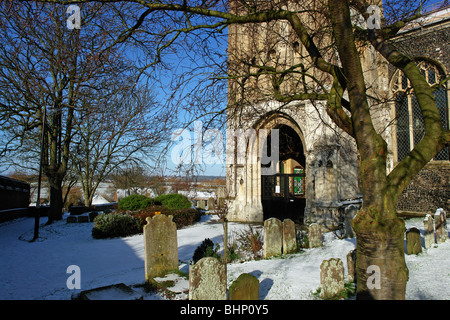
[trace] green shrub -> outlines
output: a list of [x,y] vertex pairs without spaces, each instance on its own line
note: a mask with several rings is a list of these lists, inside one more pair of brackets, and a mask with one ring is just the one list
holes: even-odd
[[192,204],[191,203],[187,197],[181,194],[164,194],[159,196],[154,200],[157,202],[161,202],[162,205],[165,206],[170,209],[186,209],[191,208]]
[[151,198],[149,198],[143,195],[134,194],[129,196],[125,197],[118,202],[118,209],[121,210],[139,210],[155,204],[155,200]]
[[127,214],[116,212],[108,214],[101,214],[97,216],[94,220],[94,225],[92,231],[92,236],[97,239],[109,238],[116,237],[123,237],[133,235],[142,232],[142,228],[141,228],[137,219]]
[[189,226],[199,221],[202,214],[201,212],[197,210],[192,208],[171,210],[164,206],[153,205],[140,210],[132,214],[135,218],[139,220],[141,228],[146,224],[146,218],[155,216],[155,212],[161,212],[161,214],[169,215],[173,215],[173,221],[177,225],[177,229]]
[[206,238],[195,250],[193,256],[193,262],[194,264],[201,259],[205,257],[214,257],[219,259],[220,258],[218,253],[219,247],[218,245],[215,246],[213,242],[208,238]]

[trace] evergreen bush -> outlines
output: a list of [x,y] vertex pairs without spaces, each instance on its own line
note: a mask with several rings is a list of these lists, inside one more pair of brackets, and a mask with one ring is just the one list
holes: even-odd
[[167,207],[169,209],[187,209],[192,207],[191,203],[187,197],[181,194],[164,194],[159,196],[154,200],[157,202],[161,202],[162,205]]
[[155,200],[151,198],[147,197],[143,195],[134,194],[129,196],[125,197],[118,202],[118,209],[121,210],[139,210],[155,204]]
[[94,220],[94,225],[92,231],[92,236],[97,239],[109,238],[118,237],[124,237],[140,233],[141,232],[141,228],[137,219],[127,214],[116,212],[108,214],[101,214],[97,216]]
[[219,247],[214,245],[214,243],[208,238],[206,238],[195,250],[193,256],[193,262],[194,264],[201,259],[205,257],[214,257],[219,259],[220,258],[218,252]]

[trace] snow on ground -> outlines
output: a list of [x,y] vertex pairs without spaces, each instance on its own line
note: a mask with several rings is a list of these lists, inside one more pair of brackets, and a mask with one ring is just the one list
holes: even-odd
[[[104,286],[121,283],[131,286],[144,283],[144,251],[142,234],[123,238],[94,240],[91,235],[92,223],[66,223],[65,219],[45,227],[46,218],[41,219],[40,238],[32,243],[28,242],[33,236],[34,218],[21,218],[16,220],[0,224],[0,299],[34,299],[67,300],[81,291]],[[290,300],[313,299],[312,293],[320,286],[320,264],[324,259],[339,258],[343,260],[346,272],[346,254],[355,247],[355,239],[337,239],[333,233],[325,233],[324,238],[324,246],[320,248],[306,249],[298,253],[279,258],[228,264],[228,286],[243,272],[257,276],[260,282],[260,299],[273,300]],[[406,256],[410,277],[407,286],[407,299],[450,299],[450,240],[415,256]],[[214,242],[223,243],[223,228],[221,224],[214,221],[215,216],[204,216],[201,222],[178,231],[179,258],[181,262],[180,269],[187,273],[194,249],[206,238],[210,238]],[[68,289],[66,282],[71,275],[66,269],[71,265],[80,266],[81,276],[81,289]],[[230,236],[246,228],[245,224],[229,223],[229,232]],[[422,219],[411,219],[406,222],[406,227],[416,226],[423,232]],[[159,294],[145,294],[144,299],[153,300],[166,299]]]

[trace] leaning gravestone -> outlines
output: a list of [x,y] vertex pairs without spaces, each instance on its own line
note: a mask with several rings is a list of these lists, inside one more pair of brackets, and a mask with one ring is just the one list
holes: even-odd
[[434,222],[434,220],[431,214],[427,214],[423,221],[424,223],[424,247],[427,249],[432,247],[432,246],[435,242]]
[[332,258],[332,259],[323,261],[320,267],[320,276],[321,294],[321,298],[325,299],[329,299],[336,298],[338,294],[344,290],[344,269],[342,261],[339,259]]
[[231,285],[229,289],[229,300],[259,300],[259,281],[256,277],[246,273],[239,276]]
[[287,254],[296,252],[297,248],[296,237],[295,227],[295,223],[290,219],[287,219],[283,220],[283,228],[282,241],[283,239],[282,248],[283,254]]
[[309,227],[309,248],[321,247],[322,245],[322,235],[320,226],[316,223],[312,223]]
[[446,214],[444,210],[442,209],[438,209],[435,213],[434,217],[436,234],[436,239],[437,243],[441,243],[445,242],[448,238],[448,234],[446,222]]
[[176,224],[172,220],[173,216],[167,216],[163,214],[159,214],[151,218],[149,217],[146,219],[147,223],[144,227],[144,241],[145,263],[145,279],[148,283],[152,278],[161,276],[168,271],[178,270],[178,257],[177,234]]
[[406,236],[407,254],[411,255],[412,254],[417,254],[422,252],[421,241],[420,232],[418,228],[412,227],[406,231]]
[[226,300],[227,296],[227,284],[226,286],[227,277],[225,265],[219,262],[216,258],[210,257],[201,258],[195,265],[190,266],[189,271],[189,300]]
[[271,218],[264,221],[264,242],[263,246],[264,252],[264,258],[268,258],[272,256],[282,255],[283,235],[283,230],[282,223],[279,219],[275,218]]

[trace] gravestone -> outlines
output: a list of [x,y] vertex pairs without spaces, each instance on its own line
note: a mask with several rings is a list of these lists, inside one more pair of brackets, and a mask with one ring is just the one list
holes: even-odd
[[411,255],[412,254],[417,254],[422,252],[421,241],[420,232],[418,228],[412,227],[406,231],[407,254]]
[[427,214],[423,221],[424,223],[424,247],[427,249],[432,247],[432,246],[435,242],[434,222],[434,220],[431,214]]
[[213,197],[209,197],[207,201],[207,210],[214,210],[215,208],[215,199]]
[[351,205],[345,208],[344,223],[345,238],[351,238],[355,237],[355,235],[352,226],[352,221],[354,217],[358,211],[358,207],[354,205]]
[[354,249],[349,252],[346,257],[347,259],[348,281],[350,282],[352,282],[356,283],[356,249]]
[[197,203],[197,207],[201,209],[205,209],[205,200],[198,200]]
[[214,257],[206,257],[201,259],[194,265],[190,266],[189,271],[189,300],[227,300],[227,284],[226,286],[227,277],[225,265],[221,263]]
[[435,214],[434,217],[435,227],[436,237],[436,241],[437,243],[441,243],[445,242],[448,238],[448,234],[446,222],[446,214],[444,210],[442,209],[438,209]]
[[282,248],[283,254],[287,254],[296,252],[297,250],[295,223],[290,219],[285,219],[283,221]]
[[309,227],[309,248],[321,247],[322,245],[322,235],[320,226],[316,223],[312,223]]
[[229,289],[229,300],[259,300],[259,281],[256,277],[246,273],[239,276],[231,285]]
[[329,299],[336,298],[338,294],[344,290],[344,269],[342,261],[340,259],[332,258],[329,260],[325,260],[321,263],[320,268],[320,276],[321,294],[321,298],[325,299]]
[[145,279],[147,282],[154,278],[162,275],[168,271],[178,270],[178,257],[177,234],[176,224],[172,221],[173,217],[162,214],[153,216],[153,218],[147,217],[147,223],[144,227],[144,242],[145,264]]
[[282,223],[279,219],[275,218],[271,218],[264,221],[264,242],[263,246],[264,254],[264,258],[268,258],[272,256],[282,255],[283,235],[283,230]]

